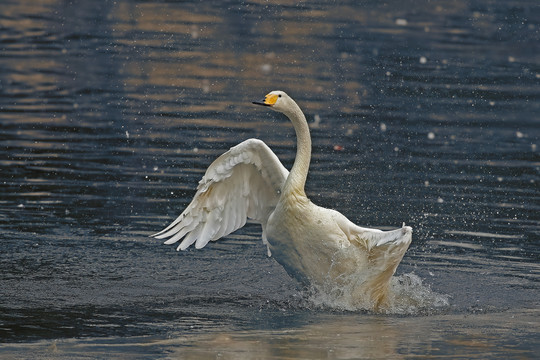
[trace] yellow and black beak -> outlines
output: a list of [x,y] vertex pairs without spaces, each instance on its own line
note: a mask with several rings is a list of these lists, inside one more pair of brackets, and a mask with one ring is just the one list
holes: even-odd
[[273,106],[276,102],[279,96],[276,94],[274,94],[270,93],[269,95],[268,93],[262,101],[254,101],[253,104],[261,105],[266,106]]

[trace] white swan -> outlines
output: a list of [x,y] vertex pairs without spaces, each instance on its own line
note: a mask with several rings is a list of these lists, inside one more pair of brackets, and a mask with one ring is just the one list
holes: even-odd
[[194,243],[196,248],[202,248],[211,240],[218,240],[243,226],[249,218],[261,224],[263,242],[267,245],[268,250],[290,275],[305,285],[312,286],[321,294],[325,294],[324,304],[353,309],[376,309],[385,303],[388,294],[389,282],[411,241],[412,229],[407,226],[391,231],[363,228],[356,225],[339,212],[317,206],[308,199],[304,191],[311,155],[311,140],[307,122],[299,106],[283,91],[272,91],[260,102],[254,102],[285,114],[292,121],[297,137],[297,154],[290,173],[286,170],[277,157],[265,143],[256,139],[249,139],[232,148],[214,161],[207,170],[192,201],[180,216],[166,228],[153,236],[159,239],[169,238],[164,244],[172,244],[183,238],[177,250],[184,250]]

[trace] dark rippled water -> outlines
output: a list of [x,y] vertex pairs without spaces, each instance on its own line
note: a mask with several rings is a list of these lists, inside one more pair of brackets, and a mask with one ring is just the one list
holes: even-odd
[[[540,52],[540,14],[537,1],[367,2],[224,2],[112,1],[72,2],[53,0],[29,1],[3,1],[0,13],[0,282],[0,356],[106,357],[261,358],[400,358],[408,356],[533,358],[539,350],[540,261]],[[169,223],[190,201],[198,181],[213,158],[248,137],[258,137],[271,146],[288,168],[293,162],[295,141],[290,124],[278,115],[252,106],[250,102],[275,89],[285,90],[300,104],[312,125],[314,156],[306,190],[315,203],[338,209],[359,225],[387,228],[398,227],[404,221],[415,229],[412,245],[398,269],[399,288],[411,297],[393,316],[319,309],[266,253],[258,226],[253,224],[199,251],[178,252],[147,236]]]

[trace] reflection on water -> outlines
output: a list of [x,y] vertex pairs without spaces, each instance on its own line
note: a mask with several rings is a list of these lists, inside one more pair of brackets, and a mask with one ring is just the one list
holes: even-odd
[[[243,332],[213,335],[203,340],[196,337],[174,338],[163,344],[173,351],[174,356],[188,359],[209,358],[245,359],[254,358],[329,359],[349,359],[353,358],[374,359],[392,359],[403,358],[404,353],[414,356],[450,356],[478,358],[521,355],[530,357],[534,355],[533,348],[516,351],[513,344],[518,338],[523,339],[536,335],[536,331],[527,317],[514,317],[515,321],[520,324],[522,330],[517,335],[507,328],[493,328],[491,324],[498,321],[499,314],[477,316],[474,320],[461,316],[437,316],[427,319],[419,318],[391,319],[367,316],[359,320],[345,316],[333,315],[317,323],[307,325],[289,332]],[[209,348],[202,349],[195,344],[200,341],[209,344]],[[538,316],[538,311],[532,310],[527,315]],[[426,340],[426,334],[435,331],[430,337]]]
[[[0,16],[0,164],[3,182],[0,191],[0,225],[2,233],[0,304],[0,336],[3,341],[112,337],[129,345],[131,336],[183,337],[198,331],[190,344],[222,341],[246,350],[262,336],[261,350],[279,352],[315,330],[291,321],[307,311],[311,327],[347,319],[348,334],[390,332],[389,328],[362,328],[364,322],[400,323],[398,337],[409,329],[432,348],[431,354],[451,354],[451,341],[460,349],[495,349],[494,343],[510,357],[511,348],[484,336],[475,343],[473,331],[483,332],[489,318],[499,330],[493,333],[512,342],[532,308],[538,308],[540,238],[539,195],[539,103],[540,61],[536,50],[540,24],[535,1],[489,2],[485,1],[361,3],[325,3],[209,2],[101,1],[73,3],[55,0],[27,1],[3,1]],[[264,114],[249,104],[274,88],[285,90],[299,102],[312,125],[314,156],[306,191],[316,204],[337,209],[359,225],[388,228],[399,227],[403,221],[415,229],[413,242],[398,271],[400,276],[420,279],[433,294],[448,294],[449,306],[437,307],[437,299],[416,308],[423,316],[402,318],[328,312],[313,306],[274,260],[266,258],[258,227],[251,224],[236,234],[201,251],[178,253],[146,237],[168,223],[190,201],[197,183],[209,163],[228,148],[251,136],[261,138],[272,147],[287,167],[292,164],[294,143],[290,124],[274,114]],[[331,349],[329,340],[316,336],[326,357],[347,357],[348,342]],[[412,338],[390,342],[389,354],[423,353],[405,346]],[[515,351],[527,357],[533,342],[526,335]],[[206,350],[193,345],[174,349],[186,356]],[[285,326],[275,327],[281,313]],[[374,355],[386,347],[374,346]]]
[[[476,359],[495,358],[534,358],[537,350],[533,343],[538,331],[531,319],[539,316],[538,310],[528,310],[523,313],[502,314],[498,313],[473,316],[455,315],[444,315],[410,318],[390,318],[365,315],[360,318],[336,313],[318,316],[316,320],[305,318],[302,325],[286,329],[222,332],[206,334],[188,333],[166,339],[153,337],[133,337],[121,343],[108,339],[94,339],[46,341],[22,345],[13,344],[7,345],[4,353],[13,356],[28,354],[35,356],[53,356],[60,359],[69,359],[84,353],[84,357],[137,358],[226,359],[353,359],[401,359],[405,356],[438,358],[444,357]],[[512,327],[506,323],[510,315],[512,319]]]

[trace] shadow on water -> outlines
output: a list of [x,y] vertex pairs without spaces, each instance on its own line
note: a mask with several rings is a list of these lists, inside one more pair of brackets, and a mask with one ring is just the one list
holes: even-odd
[[[539,157],[540,63],[537,52],[540,23],[535,1],[458,1],[442,4],[430,2],[344,3],[337,5],[315,2],[280,4],[261,2],[223,2],[101,1],[86,3],[46,0],[3,2],[0,18],[0,166],[1,170],[0,209],[1,246],[0,341],[13,344],[4,354],[38,351],[67,357],[78,355],[76,348],[119,353],[215,357],[218,352],[237,359],[241,352],[264,356],[321,358],[376,357],[420,354],[480,357],[482,352],[495,356],[530,356],[537,347],[540,242]],[[252,224],[203,250],[178,253],[147,238],[177,215],[189,201],[208,164],[228,148],[250,137],[262,138],[290,168],[294,155],[294,139],[290,124],[278,115],[253,108],[250,102],[275,89],[285,90],[299,102],[311,124],[314,154],[306,191],[316,204],[337,209],[360,225],[387,228],[398,227],[404,221],[415,229],[413,242],[398,270],[395,286],[415,304],[392,315],[344,312],[318,308],[265,252],[258,226]],[[391,343],[382,347],[378,333]]]

